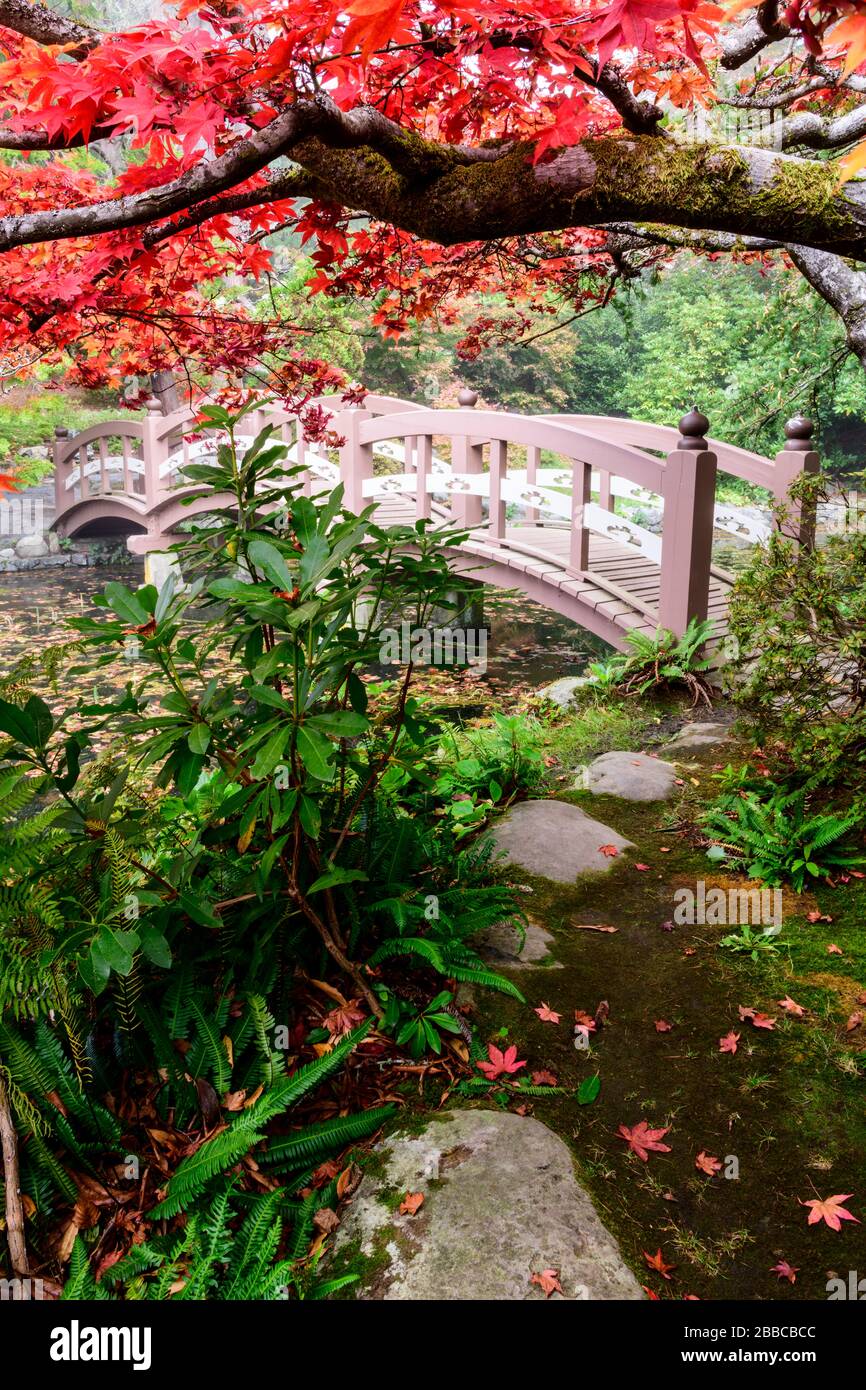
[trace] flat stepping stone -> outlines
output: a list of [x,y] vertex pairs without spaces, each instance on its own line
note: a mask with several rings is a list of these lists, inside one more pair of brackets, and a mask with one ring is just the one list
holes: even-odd
[[605,794],[636,802],[647,802],[667,799],[675,790],[677,771],[673,764],[638,752],[612,751],[599,756],[583,770],[580,784],[595,794]]
[[[530,1282],[533,1273],[556,1269],[563,1292],[552,1299],[641,1300],[641,1287],[575,1176],[572,1158],[564,1142],[536,1118],[495,1111],[457,1110],[434,1117],[420,1134],[391,1136],[376,1147],[379,1172],[365,1175],[345,1216],[334,1246],[338,1261],[341,1248],[356,1248],[372,1262],[354,1289],[359,1300],[545,1300],[543,1290]],[[399,1214],[393,1198],[422,1193],[425,1199],[415,1215]]]
[[561,963],[550,958],[554,940],[553,935],[539,924],[530,920],[525,929],[525,936],[521,945],[521,931],[515,926],[506,922],[494,924],[475,938],[480,955],[485,962],[501,969],[515,968],[526,969],[549,968],[562,968]]
[[717,722],[695,722],[685,725],[661,750],[667,754],[697,750],[730,741],[730,731],[727,723]]
[[574,806],[559,800],[533,800],[516,805],[492,827],[490,833],[497,851],[504,853],[506,863],[515,865],[535,875],[564,883],[573,883],[579,875],[589,872],[609,872],[617,856],[604,853],[602,847],[613,847],[618,853],[636,846],[617,832]]

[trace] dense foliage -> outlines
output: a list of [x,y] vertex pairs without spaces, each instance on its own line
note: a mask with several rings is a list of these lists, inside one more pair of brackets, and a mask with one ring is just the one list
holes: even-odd
[[[441,1054],[446,1039],[457,1070],[468,1060],[472,1034],[453,1002],[458,980],[520,993],[480,962],[471,938],[495,921],[521,918],[511,890],[491,882],[489,847],[459,843],[490,807],[530,784],[537,762],[507,720],[458,759],[429,707],[414,697],[411,662],[391,681],[364,679],[380,652],[383,597],[421,626],[451,600],[444,537],[419,526],[387,529],[343,511],[340,491],[307,499],[285,471],[285,449],[267,429],[253,441],[240,439],[241,420],[215,408],[206,422],[227,432],[214,458],[187,468],[202,492],[234,501],[194,524],[179,548],[187,587],[106,585],[103,618],[75,618],[71,643],[46,655],[56,693],[51,705],[32,691],[33,660],[4,680],[0,711],[0,812],[3,822],[0,922],[0,1097],[13,1114],[21,1137],[22,1186],[42,1267],[59,1272],[72,1254],[72,1291],[92,1288],[94,1277],[125,1296],[246,1297],[311,1296],[327,1288],[304,1261],[320,1254],[331,1210],[355,1171],[333,1157],[376,1130],[393,1111],[401,1052]],[[66,669],[99,670],[121,650],[130,658],[130,679],[121,697],[65,709],[61,693]],[[387,1072],[357,1064],[356,1055],[393,1058]]]

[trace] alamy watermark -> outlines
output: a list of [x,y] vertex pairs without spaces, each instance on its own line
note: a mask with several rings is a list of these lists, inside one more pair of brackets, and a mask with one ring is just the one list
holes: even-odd
[[673,920],[676,925],[745,925],[780,926],[782,922],[782,894],[780,889],[707,888],[705,881],[698,880],[694,889],[684,887],[675,890]]
[[382,628],[380,635],[379,661],[383,665],[406,665],[410,663],[428,666],[470,666],[483,674],[487,667],[487,628],[414,627],[404,619],[399,628]]
[[717,106],[708,111],[700,107],[687,111],[681,124],[674,128],[680,138],[691,143],[754,146],[776,150],[782,150],[784,126],[782,113],[775,110],[762,110],[729,106]]
[[44,507],[43,499],[27,497],[4,497],[0,498],[0,536],[22,536],[42,535],[44,531],[43,519]]

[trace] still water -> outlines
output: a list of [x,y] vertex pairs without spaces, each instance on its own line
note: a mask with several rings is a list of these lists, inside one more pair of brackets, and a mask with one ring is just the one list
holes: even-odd
[[[482,686],[493,698],[508,691],[511,697],[564,675],[580,675],[591,661],[602,660],[610,651],[606,644],[572,622],[518,595],[486,587],[484,591],[484,621],[488,631],[486,675],[441,670],[434,679],[440,696],[447,697],[451,685],[456,698],[461,688],[471,684],[480,696]],[[74,635],[65,625],[69,618],[98,612],[90,602],[109,580],[117,580],[133,588],[144,581],[142,565],[114,570],[108,567],[47,569],[0,575],[0,672],[7,671],[17,661],[44,646],[66,640]],[[130,673],[119,666],[116,683],[120,689]],[[101,691],[113,682],[107,673],[100,674]]]

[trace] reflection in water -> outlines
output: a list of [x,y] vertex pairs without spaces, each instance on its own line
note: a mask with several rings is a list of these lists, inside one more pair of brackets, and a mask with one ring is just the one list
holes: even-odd
[[[563,675],[580,675],[591,661],[603,659],[610,651],[606,644],[576,624],[518,595],[488,588],[484,592],[484,620],[488,630],[486,675],[443,669],[429,674],[430,691],[442,699],[486,703],[485,692],[497,702],[507,692],[510,697]],[[142,564],[124,568],[55,568],[0,575],[0,672],[4,672],[24,656],[32,655],[41,647],[75,637],[64,625],[70,617],[99,614],[90,601],[112,579],[134,588],[143,582]],[[128,667],[121,660],[98,674],[100,694],[106,697],[112,685],[120,690],[131,675]]]

